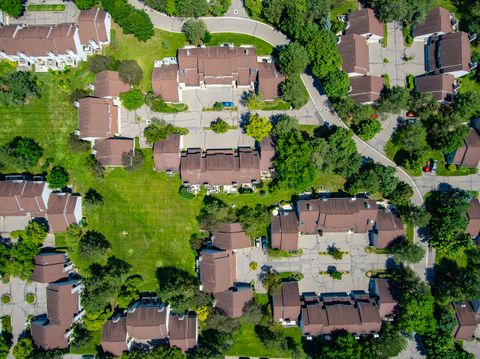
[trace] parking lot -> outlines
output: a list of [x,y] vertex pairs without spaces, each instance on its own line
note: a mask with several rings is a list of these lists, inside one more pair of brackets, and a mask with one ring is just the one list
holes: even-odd
[[[254,247],[238,250],[236,255],[237,261],[237,281],[242,282],[254,282],[257,291],[266,292],[259,281],[258,277],[261,272],[261,268],[265,266],[270,267],[278,272],[300,272],[305,276],[299,283],[300,292],[314,291],[318,293],[325,292],[348,292],[352,290],[368,290],[369,279],[365,274],[370,270],[381,270],[385,268],[388,256],[365,252],[365,249],[368,245],[368,234],[329,233],[322,236],[308,235],[301,236],[299,240],[299,247],[304,252],[300,256],[281,258],[271,258],[264,254],[261,248]],[[328,275],[320,275],[319,271],[327,271],[329,266],[334,266],[339,271],[349,272],[343,275],[342,280],[334,280]],[[328,247],[333,245],[344,252],[348,252],[340,261],[327,254],[318,255],[321,252],[326,252]],[[258,270],[251,270],[249,264],[256,261],[258,265]]]

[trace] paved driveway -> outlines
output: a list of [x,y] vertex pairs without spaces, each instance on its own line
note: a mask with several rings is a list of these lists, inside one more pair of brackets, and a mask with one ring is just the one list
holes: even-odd
[[[369,44],[370,75],[379,76],[384,74],[388,74],[391,87],[392,85],[404,86],[406,82],[406,76],[410,74],[416,76],[425,73],[424,64],[424,48],[423,41],[414,42],[409,48],[405,47],[401,26],[393,22],[387,24],[387,47],[383,48],[380,43],[373,43]],[[411,58],[406,62],[406,58]],[[384,62],[385,58],[389,62]]]
[[[65,11],[61,12],[53,12],[43,11],[31,12],[25,11],[24,15],[18,18],[9,17],[9,24],[16,24],[39,25],[49,24],[70,23],[76,23],[79,13],[78,9],[73,2],[63,2],[65,6]],[[29,0],[26,4],[58,4],[62,2],[57,0]]]
[[[370,254],[365,252],[365,248],[368,244],[368,235],[364,234],[329,233],[321,237],[313,235],[305,235],[299,238],[299,246],[303,251],[302,256],[282,258],[271,258],[266,256],[260,248],[255,247],[239,250],[237,254],[237,280],[241,282],[255,282],[256,289],[260,292],[266,292],[258,279],[262,266],[269,266],[279,272],[300,272],[305,276],[299,283],[300,292],[313,291],[319,293],[323,292],[361,290],[367,290],[369,279],[365,274],[368,270],[377,269],[385,269],[387,255]],[[329,245],[334,245],[341,250],[347,252],[341,260],[335,260],[329,255],[319,255],[319,252],[326,252]],[[340,271],[348,271],[341,280],[333,280],[329,275],[320,275],[319,271],[326,271],[329,266],[334,266]],[[253,261],[258,262],[258,269],[253,272],[248,265]]]

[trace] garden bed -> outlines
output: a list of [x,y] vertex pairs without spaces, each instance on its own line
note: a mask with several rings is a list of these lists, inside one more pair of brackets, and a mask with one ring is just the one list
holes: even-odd
[[54,12],[61,12],[65,11],[65,5],[63,4],[29,4],[26,8],[28,12],[39,12],[43,11]]
[[290,103],[287,102],[282,99],[278,98],[273,101],[263,101],[259,103],[253,108],[249,108],[249,109],[254,110],[273,111],[278,110],[289,110],[291,107]]
[[303,250],[299,249],[295,251],[290,252],[277,249],[269,248],[268,251],[268,255],[273,258],[274,258],[295,257],[303,254]]

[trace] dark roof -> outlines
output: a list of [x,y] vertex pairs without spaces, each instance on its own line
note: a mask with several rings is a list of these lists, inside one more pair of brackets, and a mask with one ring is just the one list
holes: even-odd
[[123,82],[120,77],[119,72],[106,70],[97,74],[95,78],[95,83],[94,96],[99,98],[106,97],[119,97],[120,93],[129,91],[130,85]]
[[215,293],[216,307],[222,310],[228,317],[233,318],[240,317],[243,313],[243,309],[246,303],[252,300],[253,294],[253,289],[249,286],[239,286],[223,292]]
[[34,216],[43,216],[46,209],[46,205],[42,196],[43,193],[46,189],[46,182],[40,181],[33,182],[29,181],[0,181],[0,216],[23,216],[30,212]]
[[214,245],[218,248],[226,250],[231,250],[251,247],[251,239],[247,236],[240,223],[228,223],[220,226],[213,234],[214,241]]
[[108,15],[106,11],[97,7],[92,7],[91,9],[85,10],[81,10],[77,21],[79,29],[79,33],[80,41],[83,45],[87,45],[91,40],[98,44],[103,43],[108,43],[108,37],[107,28],[105,25],[105,20]]
[[455,77],[450,74],[435,74],[437,75],[419,76],[415,78],[415,91],[422,93],[431,93],[436,101],[446,101],[450,95],[454,92],[454,87]]
[[472,129],[467,137],[464,141],[463,146],[458,149],[455,153],[451,162],[457,164],[464,166],[471,167],[477,167],[480,160],[480,136],[476,130]]
[[96,157],[98,161],[102,167],[116,167],[123,166],[123,155],[133,151],[134,147],[134,140],[130,138],[109,138],[104,140],[97,140],[95,143]]
[[48,200],[48,204],[47,215],[50,228],[53,232],[60,232],[65,231],[68,226],[72,224],[76,224],[81,218],[76,218],[75,209],[80,202],[80,210],[81,208],[81,197],[79,196],[68,193],[62,193],[52,192]]
[[419,36],[432,34],[437,33],[449,33],[453,32],[453,29],[450,16],[451,16],[449,11],[441,7],[437,7],[430,11],[427,16],[424,22],[419,24],[414,27],[414,36]]
[[258,90],[264,99],[268,100],[272,100],[279,96],[279,85],[287,78],[277,70],[273,62],[267,63],[261,61],[258,65]]
[[134,338],[143,340],[162,339],[168,337],[168,330],[169,308],[167,305],[160,303],[156,304],[135,304],[128,310],[126,324],[129,335]]
[[461,71],[470,72],[471,51],[471,47],[468,34],[464,32],[454,32],[441,35],[432,41],[428,49],[429,57],[426,58],[428,70],[434,70],[438,73],[447,73]]
[[66,257],[65,253],[59,252],[47,252],[45,253],[41,253],[34,257],[35,266],[32,274],[30,280],[41,283],[48,283],[57,281],[68,276],[64,269],[66,262]]
[[203,249],[200,254],[200,276],[203,287],[202,291],[209,293],[215,293],[225,291],[232,287],[236,276],[236,260],[231,251],[224,251],[209,249]]
[[177,347],[183,351],[186,351],[196,346],[197,345],[198,331],[198,325],[197,316],[193,313],[188,313],[190,314],[182,315],[174,314],[170,316],[169,335],[169,341],[171,346]]
[[355,34],[349,34],[341,37],[341,42],[337,45],[342,58],[343,68],[348,74],[355,73],[366,75],[369,69],[369,57],[368,48],[367,44],[366,39],[359,35]]
[[106,99],[100,98],[88,97],[79,100],[78,119],[78,123],[80,134],[80,138],[106,138],[114,136],[118,130],[117,117],[118,108],[114,104],[112,99]]
[[160,67],[156,67],[153,69],[151,81],[153,91],[156,96],[161,96],[165,101],[170,102],[179,102],[178,85],[178,72],[179,68],[177,64],[170,64],[168,65],[164,65]]
[[364,8],[357,11],[351,12],[348,16],[349,27],[346,30],[346,34],[354,34],[363,35],[372,34],[383,37],[384,33],[383,24],[379,21],[375,15],[373,10],[369,8]]
[[381,97],[381,93],[384,87],[384,82],[383,78],[374,76],[356,76],[354,77],[350,77],[350,83],[351,89],[349,95],[355,102],[360,103],[369,103],[378,101]]
[[108,352],[119,357],[123,352],[128,350],[127,343],[127,336],[126,317],[122,317],[109,320],[102,326],[101,345],[104,352]]

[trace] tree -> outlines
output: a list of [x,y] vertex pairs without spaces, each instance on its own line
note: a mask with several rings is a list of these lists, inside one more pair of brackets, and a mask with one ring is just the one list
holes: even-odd
[[407,339],[399,331],[394,325],[388,322],[384,322],[382,326],[381,330],[379,334],[379,338],[371,340],[369,343],[371,345],[376,357],[384,359],[393,358],[399,355],[402,351],[406,349],[407,345]]
[[119,75],[123,82],[129,84],[133,86],[138,86],[143,78],[143,71],[136,60],[124,60],[119,63],[118,68]]
[[269,135],[272,128],[272,124],[270,122],[267,117],[262,117],[257,114],[250,114],[248,123],[245,127],[246,135],[253,137],[256,141],[260,142],[261,140]]
[[392,88],[386,89],[379,103],[378,110],[383,113],[400,113],[400,111],[406,109],[409,103],[410,95],[408,91],[403,87],[397,86],[393,86]]
[[401,238],[400,240],[395,241],[389,249],[389,253],[393,254],[393,258],[396,263],[399,264],[403,263],[408,264],[415,264],[421,261],[425,254],[425,250],[422,246],[412,243],[405,238]]
[[260,278],[262,282],[263,285],[269,294],[272,295],[277,293],[281,290],[282,280],[282,279],[277,271],[269,270],[262,273]]
[[32,341],[29,337],[25,337],[17,342],[13,349],[13,354],[15,358],[16,359],[28,359],[32,357],[35,351],[35,348]]
[[287,135],[292,131],[297,130],[299,129],[299,125],[298,121],[295,117],[291,117],[287,115],[279,115],[274,121],[273,123],[272,134],[275,138],[279,138],[283,137]]
[[348,94],[350,83],[348,75],[345,71],[341,70],[337,70],[329,73],[323,78],[323,87],[327,96],[333,99],[344,97]]
[[420,154],[426,150],[427,146],[426,139],[427,133],[425,129],[420,121],[416,121],[413,123],[408,123],[398,127],[392,137],[392,142],[407,152],[411,157]]
[[123,359],[151,359],[149,358],[156,359],[186,359],[186,354],[182,353],[180,349],[174,347],[170,347],[167,345],[163,344],[161,345],[149,350],[144,349],[136,348],[125,353],[120,357]]
[[5,12],[5,13],[11,16],[16,18],[20,17],[23,13],[23,0],[0,0],[0,10],[6,11]]
[[140,299],[140,293],[138,289],[138,285],[142,279],[140,276],[130,276],[125,282],[121,288],[119,295],[117,297],[117,303],[118,307],[124,309],[128,309],[131,304],[139,299]]
[[305,351],[311,359],[343,359],[341,358],[358,359],[369,358],[373,357],[369,350],[369,347],[364,347],[355,339],[353,335],[344,331],[339,331],[328,341],[320,336],[315,338],[305,346]]
[[203,206],[199,214],[198,218],[202,228],[212,233],[218,228],[221,223],[225,223],[232,222],[237,220],[236,215],[232,208],[228,206],[222,201],[216,197],[206,196],[204,199]]
[[309,95],[299,75],[294,75],[289,78],[281,84],[281,90],[283,97],[285,101],[289,102],[294,109],[298,109],[302,107],[307,103],[309,99]]
[[461,117],[454,113],[449,115],[440,115],[431,117],[428,121],[428,135],[427,139],[429,144],[433,149],[437,149],[445,153],[449,153],[454,151],[461,147],[464,139],[468,136],[470,130],[469,126],[465,126]]
[[438,112],[440,106],[437,100],[436,101],[431,93],[424,93],[415,92],[411,96],[409,103],[409,110],[415,114],[422,119],[425,119]]
[[81,10],[87,10],[91,8],[97,4],[98,2],[98,0],[74,0],[75,5]]
[[101,263],[105,260],[111,247],[109,242],[104,235],[99,232],[97,232],[89,229],[82,237],[79,242],[78,249],[77,253],[83,258],[88,261],[91,262]]
[[249,237],[253,239],[260,237],[264,234],[266,226],[268,227],[270,220],[270,214],[268,208],[258,203],[255,207],[245,206],[237,209],[236,214],[240,223],[242,224],[242,228]]
[[41,245],[47,236],[48,234],[48,229],[46,223],[44,222],[33,220],[28,224],[20,235],[20,238],[27,240],[37,245]]
[[28,170],[36,165],[43,154],[43,148],[36,142],[30,138],[17,136],[3,147],[3,150],[6,154],[9,161],[9,165],[13,167],[13,166],[22,170]]
[[406,206],[410,204],[410,200],[413,195],[413,190],[411,186],[405,182],[401,181],[399,181],[396,188],[395,189],[389,197],[390,201],[394,204],[398,206]]
[[85,194],[84,198],[85,202],[85,204],[93,206],[98,205],[102,205],[103,203],[103,196],[93,188],[90,188]]
[[97,55],[90,56],[88,59],[88,70],[94,74],[96,74],[106,70],[111,70],[114,68],[112,67],[117,67],[116,61],[113,57],[109,56],[100,55],[96,54]]
[[126,109],[131,111],[135,110],[139,108],[144,104],[145,98],[141,90],[137,89],[132,89],[127,92],[121,93],[120,95],[120,99],[122,103],[122,104]]
[[22,238],[16,242],[12,248],[11,253],[11,274],[16,277],[24,280],[28,280],[33,271],[34,267],[33,259],[40,251],[38,245],[27,239]]
[[171,124],[167,124],[164,120],[161,120],[156,118],[152,118],[150,124],[146,127],[144,131],[144,135],[147,141],[152,144],[164,139],[166,139],[169,134],[179,134],[184,135],[188,134],[188,129],[180,127],[175,127]]
[[370,161],[365,163],[358,174],[349,178],[347,185],[348,189],[351,194],[356,194],[362,192],[375,193],[379,192],[385,198],[389,198],[396,189],[399,182],[395,175],[395,168],[385,166],[381,164]]
[[214,329],[223,332],[230,333],[234,332],[240,328],[240,323],[238,319],[234,318],[228,318],[219,308],[214,308],[207,318],[204,323],[205,329]]
[[259,18],[262,12],[263,8],[262,0],[246,0],[245,3],[245,7],[250,17]]
[[122,156],[122,163],[125,168],[130,171],[135,171],[139,169],[143,166],[144,160],[144,156],[143,152],[139,149],[138,149],[134,151],[130,151],[127,153],[123,153]]
[[18,72],[11,72],[4,76],[0,76],[0,82],[2,85],[0,88],[0,105],[22,105],[27,103],[29,99],[39,97],[40,93],[40,87],[37,81],[37,77],[33,74],[29,72],[20,71]]
[[210,127],[214,132],[220,134],[225,133],[229,130],[229,126],[227,122],[220,118],[217,118],[217,119],[211,122]]
[[414,23],[419,23],[425,20],[427,12],[431,9],[432,5],[430,0],[422,0],[418,1],[408,0],[370,0],[370,5],[375,9],[378,16],[381,21],[386,22],[396,21],[401,23],[406,22],[407,24]]
[[208,11],[208,4],[206,0],[176,0],[176,16],[187,18],[188,17],[197,18],[206,15]]
[[188,19],[184,24],[182,28],[182,31],[185,35],[188,42],[194,45],[199,45],[201,44],[207,30],[205,23],[201,20],[192,19]]
[[1,242],[0,245],[0,275],[3,276],[11,271],[10,266],[10,246],[3,242]]
[[2,359],[6,359],[9,353],[10,349],[10,343],[7,342],[4,335],[3,334],[0,338],[0,358]]
[[419,227],[424,229],[428,224],[431,218],[429,213],[422,207],[411,205],[400,208],[400,212],[403,222],[411,226]]
[[454,111],[462,120],[462,122],[467,122],[471,119],[480,115],[480,106],[479,93],[475,91],[463,91],[455,96]]
[[382,131],[382,125],[380,121],[379,120],[374,118],[371,118],[360,122],[356,125],[353,128],[355,132],[362,140],[367,141],[368,141],[375,137],[375,135]]
[[68,183],[69,179],[69,175],[68,173],[63,167],[59,166],[54,166],[46,178],[49,185],[49,188],[54,189],[61,189],[65,187]]
[[76,224],[72,224],[67,227],[67,228],[65,232],[65,241],[70,252],[75,253],[77,252],[80,240],[81,240],[83,234],[81,228]]
[[304,45],[309,55],[313,74],[321,80],[331,73],[340,70],[342,62],[336,43],[336,37],[330,30],[318,30],[318,27],[312,31],[312,27],[304,29],[300,42]]
[[263,8],[263,14],[267,21],[277,27],[280,25],[280,21],[284,11],[287,1],[285,0],[265,0],[262,2]]
[[356,145],[352,137],[351,131],[343,128],[334,128],[332,133],[328,135],[327,140],[329,147],[328,153],[326,158],[325,165],[335,173],[347,178],[358,171],[361,165],[361,158],[357,151]]
[[87,311],[82,319],[83,319],[82,323],[85,328],[90,331],[97,331],[101,330],[104,323],[111,317],[113,313],[110,307],[95,311]]
[[302,74],[309,63],[309,57],[308,53],[303,46],[298,43],[299,42],[295,42],[284,46],[281,50],[279,56],[279,64],[281,72],[289,77],[295,75]]
[[456,3],[457,11],[461,14],[462,20],[460,23],[460,28],[467,33],[471,33],[480,34],[480,5],[477,1],[473,0],[468,0]]

